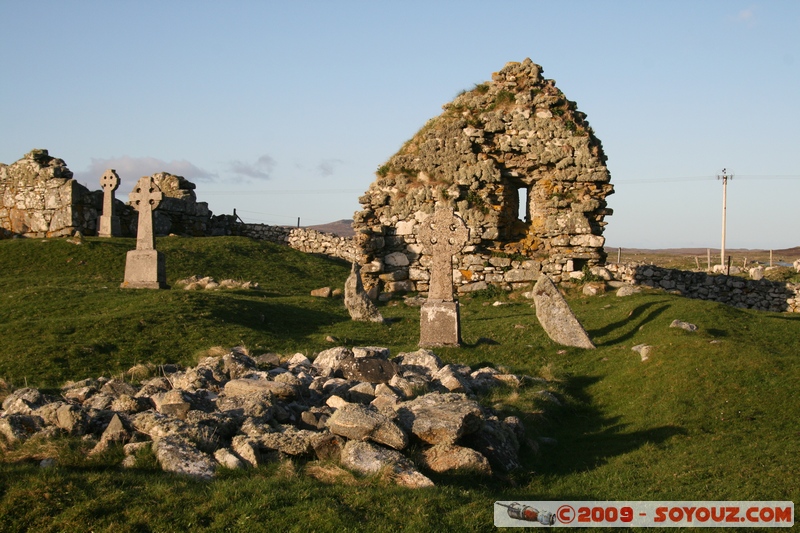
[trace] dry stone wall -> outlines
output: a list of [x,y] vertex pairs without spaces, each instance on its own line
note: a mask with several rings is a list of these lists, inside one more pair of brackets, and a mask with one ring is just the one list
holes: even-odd
[[102,207],[102,191],[91,192],[72,178],[73,174],[67,167],[64,161],[50,156],[46,149],[34,149],[18,161],[10,165],[0,164],[0,237],[19,235],[38,238],[71,235],[77,230],[90,234],[95,234],[98,214]]
[[651,265],[631,264],[610,264],[605,267],[616,280],[635,285],[640,285],[674,291],[686,297],[714,301],[737,307],[776,312],[800,312],[800,284],[775,282],[764,279],[754,280],[740,277],[663,268]]
[[[533,281],[543,271],[554,278],[569,279],[569,272],[604,263],[604,217],[612,213],[604,200],[613,190],[602,147],[585,118],[555,85],[555,81],[542,78],[542,68],[528,59],[520,63],[509,63],[489,81],[463,93],[444,107],[444,113],[430,121],[376,172],[377,178],[359,200],[364,209],[353,216],[365,285],[381,284],[386,291],[427,289],[430,259],[424,255],[417,235],[421,224],[431,215],[437,202],[449,205],[464,219],[471,231],[471,241],[454,261],[463,278],[455,280],[460,285],[491,283],[510,284]],[[525,215],[520,217],[520,201]]]
[[334,234],[326,233],[311,229],[280,226],[273,226],[262,224],[236,224],[231,228],[231,233],[261,240],[265,240],[275,243],[287,245],[297,250],[307,253],[319,254],[342,259],[352,262],[359,258],[359,249],[354,239],[350,238],[340,237]]

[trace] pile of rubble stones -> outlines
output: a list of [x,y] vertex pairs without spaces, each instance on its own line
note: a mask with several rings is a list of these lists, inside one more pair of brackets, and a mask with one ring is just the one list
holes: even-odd
[[[137,451],[150,445],[163,470],[204,478],[212,478],[218,468],[244,468],[286,458],[305,458],[336,462],[353,471],[365,474],[386,472],[401,486],[422,487],[434,484],[416,466],[435,472],[465,470],[487,475],[510,472],[520,468],[520,444],[535,452],[536,444],[527,438],[519,417],[499,418],[493,410],[477,403],[476,395],[502,384],[518,387],[536,383],[546,387],[544,379],[503,373],[491,368],[471,369],[465,365],[445,364],[433,352],[424,349],[390,358],[389,349],[378,347],[335,348],[320,352],[313,362],[300,353],[283,362],[273,353],[250,358],[242,348],[235,348],[223,356],[205,357],[194,369],[165,364],[157,368],[161,376],[144,380],[137,386],[123,380],[101,378],[70,382],[61,389],[61,397],[50,396],[30,387],[16,390],[4,400],[0,414],[0,431],[9,442],[67,434],[98,442],[90,453],[105,451],[113,443],[123,443],[126,456],[122,466],[135,466]],[[413,462],[408,455],[412,443],[415,450]]]

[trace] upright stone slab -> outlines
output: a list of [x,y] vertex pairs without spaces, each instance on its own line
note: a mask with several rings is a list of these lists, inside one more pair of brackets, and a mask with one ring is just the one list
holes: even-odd
[[129,196],[130,203],[138,212],[137,249],[127,252],[125,279],[121,286],[123,288],[146,288],[157,289],[168,288],[166,280],[165,257],[155,249],[155,238],[153,228],[153,211],[157,208],[163,197],[162,193],[151,177],[146,176],[141,178]]
[[542,274],[533,289],[537,318],[545,331],[554,342],[562,345],[590,349],[595,348],[588,335],[571,310],[568,304],[549,277]]
[[352,320],[357,321],[383,322],[384,320],[380,312],[375,305],[369,298],[364,289],[360,275],[360,266],[354,261],[352,265],[351,273],[345,282],[344,301]]
[[459,304],[454,298],[452,268],[452,255],[459,253],[469,238],[469,230],[463,220],[454,213],[452,207],[437,207],[434,215],[423,224],[419,231],[421,242],[426,253],[431,255],[432,259],[428,298],[421,308],[420,321],[420,347],[448,346],[459,346],[461,342]]
[[114,212],[114,201],[115,197],[114,193],[118,188],[121,180],[114,169],[107,169],[101,177],[100,183],[104,193],[103,200],[103,213],[99,219],[98,230],[98,236],[103,237],[111,237],[121,235],[121,226],[119,217]]

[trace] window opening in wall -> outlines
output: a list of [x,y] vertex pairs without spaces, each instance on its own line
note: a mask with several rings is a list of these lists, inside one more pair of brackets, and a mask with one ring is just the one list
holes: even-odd
[[527,187],[519,187],[517,191],[519,206],[518,219],[526,223],[530,223],[531,219],[530,215],[529,196],[529,192]]

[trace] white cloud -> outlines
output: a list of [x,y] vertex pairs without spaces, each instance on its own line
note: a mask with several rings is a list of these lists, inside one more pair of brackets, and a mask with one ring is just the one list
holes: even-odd
[[130,190],[141,177],[151,175],[160,172],[166,172],[183,177],[193,182],[207,182],[215,180],[217,176],[200,168],[186,160],[176,160],[168,162],[154,158],[123,156],[109,159],[92,158],[90,166],[87,170],[74,173],[77,180],[85,184],[91,189],[99,188],[99,180],[106,169],[114,169],[120,177],[122,183],[121,190]]
[[320,172],[323,177],[328,177],[334,174],[336,167],[344,163],[344,161],[334,158],[326,159],[319,163],[316,168]]
[[229,167],[232,172],[240,177],[252,178],[262,180],[270,179],[271,175],[276,163],[274,159],[268,155],[263,155],[257,159],[255,163],[245,163],[237,160],[229,163]]
[[736,21],[742,23],[749,25],[755,24],[756,15],[756,11],[754,7],[749,7],[740,11],[739,11],[736,17]]

